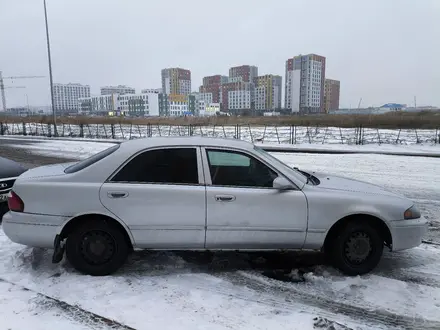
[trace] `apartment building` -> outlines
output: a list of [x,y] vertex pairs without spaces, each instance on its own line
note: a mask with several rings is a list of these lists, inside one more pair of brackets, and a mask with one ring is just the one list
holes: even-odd
[[115,94],[95,96],[84,98],[80,98],[78,101],[80,112],[84,114],[95,114],[112,116],[117,115],[127,115],[135,117],[155,116],[159,116],[159,98],[157,93],[142,93],[140,94]]
[[161,71],[162,85],[162,93],[166,94],[189,95],[191,92],[191,71],[186,69],[178,68],[166,68]]
[[282,77],[278,75],[267,74],[269,75],[259,76],[254,78],[255,90],[254,98],[255,106],[255,110],[273,110],[281,108],[282,90]]
[[325,72],[326,64],[326,58],[322,56],[314,54],[296,56],[286,61],[285,88],[285,108],[290,109],[292,113],[325,113],[324,98]]
[[104,95],[82,98],[78,99],[79,108],[79,112],[83,114],[92,114],[94,113],[104,115],[112,115],[118,108],[118,94],[111,94],[109,95]]
[[54,103],[53,105],[55,110],[58,114],[67,113],[74,113],[79,111],[79,105],[78,100],[81,98],[90,97],[90,85],[83,85],[75,83],[62,84],[60,83],[55,83],[53,87],[54,91]]
[[222,84],[224,84],[228,82],[228,77],[226,76],[219,75],[215,75],[213,76],[208,76],[203,78],[203,83],[201,87],[200,85],[199,91],[200,93],[207,94],[211,94],[211,96],[212,100],[207,103],[220,103],[221,101],[221,88]]
[[162,93],[162,88],[157,88],[153,89],[142,89],[141,92],[143,94],[153,93],[157,94]]
[[162,93],[158,94],[159,100],[159,116],[173,117],[180,116],[195,115],[198,105],[195,95],[187,95],[169,94]]
[[105,86],[100,88],[101,95],[106,95],[117,94],[121,95],[128,94],[135,94],[135,89],[124,85],[119,85],[117,86]]
[[255,78],[258,76],[258,67],[249,65],[243,65],[241,66],[231,67],[229,70],[229,74],[230,82],[235,82],[240,81],[244,82],[253,83]]
[[123,114],[135,117],[155,116],[159,116],[159,93],[142,93],[140,94],[127,94],[118,96],[118,105],[117,110],[122,114]]
[[340,90],[340,81],[331,79],[325,79],[324,98],[325,112],[327,113],[330,111],[338,110],[339,108]]
[[258,75],[258,69],[256,66],[246,65],[231,67],[229,70],[228,82],[221,85],[220,94],[220,99],[221,111],[237,114],[247,113],[254,109],[254,87],[255,89],[254,80]]

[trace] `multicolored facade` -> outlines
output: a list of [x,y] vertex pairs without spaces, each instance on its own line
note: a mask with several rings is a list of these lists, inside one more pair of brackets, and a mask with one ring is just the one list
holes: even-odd
[[191,71],[186,69],[178,68],[166,68],[161,71],[162,85],[162,92],[166,94],[170,94],[189,95],[191,92]]
[[328,113],[331,111],[337,110],[339,109],[340,89],[340,81],[331,79],[325,79],[324,98],[325,112]]
[[286,61],[285,90],[285,108],[290,109],[292,113],[325,113],[324,98],[325,71],[326,69],[326,58],[322,56],[314,54],[296,56]]
[[267,74],[269,75],[259,76],[254,78],[255,90],[255,110],[273,110],[281,108],[282,90],[282,77],[278,75]]

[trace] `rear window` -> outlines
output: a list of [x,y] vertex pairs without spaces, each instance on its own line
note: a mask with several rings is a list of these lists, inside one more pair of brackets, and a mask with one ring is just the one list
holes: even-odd
[[77,172],[103,159],[111,154],[117,150],[120,146],[120,144],[116,144],[116,145],[102,151],[86,159],[72,165],[66,168],[64,171],[67,174],[69,174]]

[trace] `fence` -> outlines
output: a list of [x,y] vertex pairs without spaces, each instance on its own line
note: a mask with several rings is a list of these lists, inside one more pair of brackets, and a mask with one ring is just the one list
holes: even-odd
[[[221,125],[204,126],[188,125],[158,125],[148,124],[144,125],[132,124],[57,124],[57,137],[74,137],[98,139],[131,139],[158,136],[200,136],[219,137],[240,139],[252,142],[287,144],[353,144],[357,145],[372,144],[440,144],[440,129],[377,129],[358,127],[352,128],[297,126],[267,126],[233,125],[229,126]],[[53,124],[31,123],[0,123],[0,135],[42,136],[51,137],[55,136]]]

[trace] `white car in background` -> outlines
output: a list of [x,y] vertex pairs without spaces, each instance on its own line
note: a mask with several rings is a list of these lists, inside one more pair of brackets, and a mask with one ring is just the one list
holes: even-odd
[[374,185],[345,178],[293,169],[260,148],[244,141],[198,137],[158,138],[125,141],[80,162],[45,166],[29,170],[18,177],[9,198],[10,211],[4,216],[3,230],[13,242],[35,247],[54,248],[53,262],[60,262],[65,249],[68,261],[80,272],[93,275],[109,275],[120,268],[133,248],[174,250],[239,250],[246,251],[292,249],[323,250],[341,271],[349,275],[364,274],[375,268],[381,258],[384,244],[394,252],[418,246],[427,230],[427,223],[412,201]]

